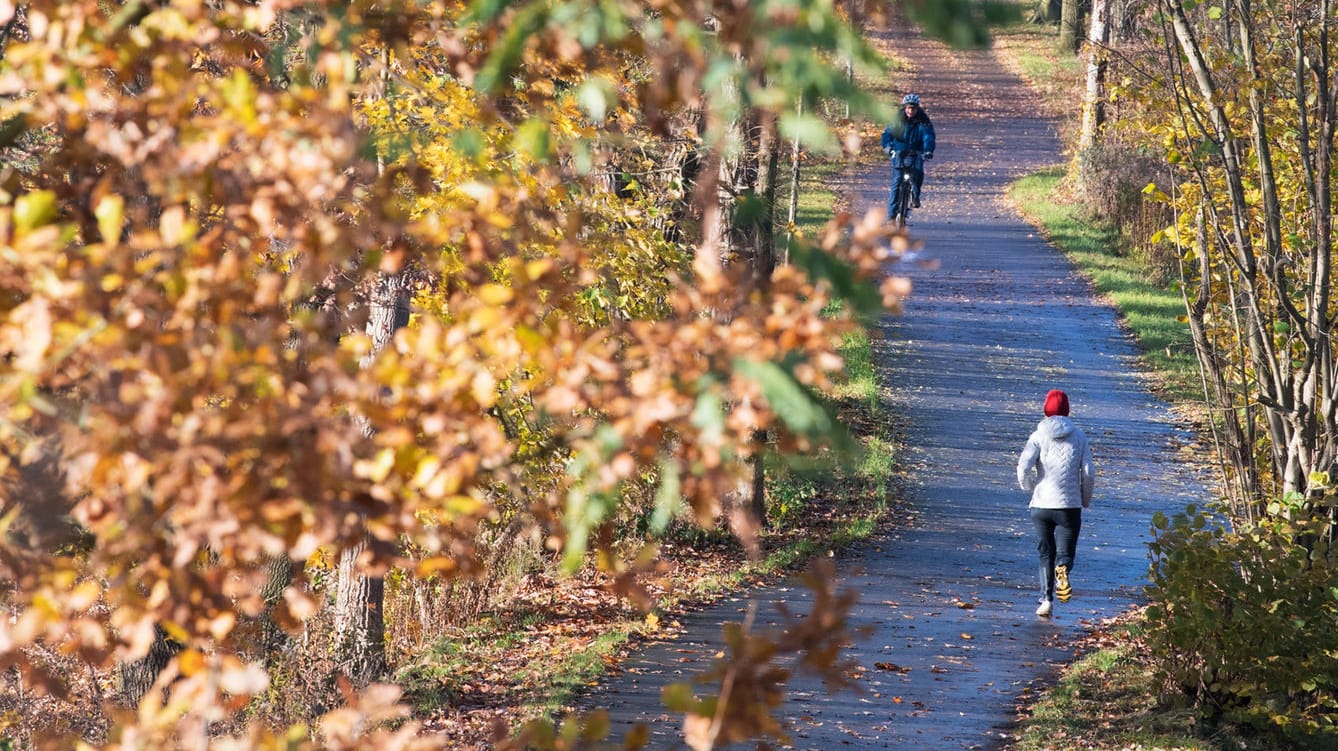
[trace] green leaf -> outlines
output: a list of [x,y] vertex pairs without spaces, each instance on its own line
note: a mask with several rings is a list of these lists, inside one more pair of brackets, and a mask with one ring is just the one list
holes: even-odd
[[585,139],[581,139],[574,142],[571,146],[571,157],[574,167],[579,174],[587,175],[593,171],[595,163],[594,156],[594,152],[589,141]]
[[693,412],[690,418],[690,423],[702,434],[702,438],[708,442],[718,441],[724,433],[725,427],[725,415],[723,402],[720,396],[708,382],[697,397]]
[[471,6],[469,11],[462,19],[462,23],[471,24],[488,22],[500,16],[504,10],[514,4],[509,0],[476,0]]
[[460,153],[471,159],[478,159],[483,153],[486,147],[486,140],[482,131],[476,128],[466,128],[455,133],[451,138],[452,146]]
[[805,147],[816,151],[831,152],[839,148],[832,131],[821,117],[805,113],[787,112],[780,116],[778,125],[780,134],[791,141],[797,140]]
[[16,199],[13,214],[16,231],[21,234],[43,227],[56,219],[59,213],[55,193],[45,190],[41,190],[25,194]]
[[[548,10],[543,3],[535,3],[524,7],[518,12],[503,37],[496,45],[475,78],[474,85],[476,90],[486,93],[493,93],[518,65],[529,38],[543,27],[548,17]],[[491,10],[493,6],[484,6]]]
[[548,124],[543,118],[533,117],[528,119],[518,127],[515,137],[515,145],[517,150],[538,161],[547,161],[551,152],[551,142]]
[[825,441],[839,452],[859,455],[861,448],[837,417],[835,411],[825,400],[798,381],[790,367],[768,361],[754,361],[740,358],[734,362],[735,371],[759,385],[768,403],[784,425],[794,433]]
[[660,482],[656,489],[654,510],[650,523],[650,528],[653,533],[658,534],[663,533],[675,515],[682,506],[682,499],[681,480],[677,463],[666,460],[660,463]]
[[666,685],[661,691],[661,703],[672,712],[690,712],[696,707],[697,701],[690,683],[679,682]]
[[991,40],[986,25],[976,17],[976,9],[971,0],[936,0],[932,2],[916,2],[903,4],[908,13],[928,34],[959,49],[970,49],[983,47]]
[[23,114],[19,114],[11,117],[0,123],[0,148],[11,146],[17,140],[19,136],[27,131],[27,117]]
[[734,362],[735,370],[760,386],[770,406],[790,429],[798,433],[812,435],[824,435],[832,431],[835,424],[833,417],[824,404],[816,398],[788,372],[774,362],[739,359]]

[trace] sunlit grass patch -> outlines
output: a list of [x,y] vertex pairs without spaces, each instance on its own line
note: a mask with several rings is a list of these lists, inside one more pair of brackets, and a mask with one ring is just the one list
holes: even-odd
[[1138,344],[1145,362],[1169,398],[1179,401],[1202,399],[1197,365],[1184,316],[1183,298],[1174,285],[1157,283],[1144,265],[1136,257],[1119,253],[1120,240],[1117,232],[1084,216],[1080,206],[1057,200],[1064,177],[1062,168],[1056,167],[1019,179],[1011,188],[1009,195],[1014,204],[1040,228],[1048,240],[1066,254],[1078,268],[1119,311]]

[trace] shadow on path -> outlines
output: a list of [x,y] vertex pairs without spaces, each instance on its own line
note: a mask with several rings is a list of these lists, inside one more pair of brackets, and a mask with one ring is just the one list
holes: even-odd
[[[1019,703],[1072,657],[1071,640],[1099,620],[1122,612],[1139,599],[1148,564],[1145,547],[1152,513],[1179,509],[1206,496],[1203,480],[1180,455],[1193,437],[1171,423],[1167,408],[1150,395],[1136,367],[1136,350],[1122,333],[1113,310],[1093,297],[1088,284],[999,199],[1008,181],[1061,159],[1051,124],[1028,108],[1029,92],[987,51],[958,53],[918,38],[881,36],[928,72],[914,83],[935,122],[939,144],[911,230],[934,267],[905,264],[890,271],[912,277],[916,288],[903,314],[883,320],[874,334],[885,411],[897,421],[905,449],[899,458],[912,524],[840,556],[841,585],[860,593],[850,624],[870,631],[849,653],[860,665],[859,691],[830,694],[817,681],[797,679],[786,707],[796,749],[997,749],[1006,739]],[[1075,418],[1092,440],[1098,473],[1094,506],[1086,515],[1073,577],[1074,601],[1058,604],[1054,619],[1035,617],[1035,550],[1025,495],[1015,487],[1015,458],[1040,416],[1044,393],[1054,386],[1069,392]],[[653,748],[682,748],[678,720],[661,713],[659,687],[703,671],[721,644],[721,623],[743,620],[750,600],[756,600],[760,623],[775,615],[777,602],[806,613],[806,589],[784,585],[761,588],[685,619],[682,637],[647,648],[604,684],[592,702],[610,708],[616,724],[652,721]],[[885,205],[888,175],[882,165],[849,175],[850,204],[860,210]]]

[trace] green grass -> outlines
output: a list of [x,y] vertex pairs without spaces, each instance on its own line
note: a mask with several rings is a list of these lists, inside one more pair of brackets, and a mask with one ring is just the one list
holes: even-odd
[[1057,201],[1064,175],[1060,166],[1023,178],[1011,186],[1009,197],[1052,243],[1067,255],[1103,296],[1116,306],[1142,351],[1143,359],[1168,399],[1178,402],[1192,402],[1201,399],[1202,393],[1198,369],[1184,316],[1184,301],[1179,291],[1170,285],[1159,284],[1137,258],[1119,253],[1120,239],[1114,229],[1097,224],[1086,217],[1078,205]]
[[1102,749],[1140,749],[1144,751],[1209,751],[1223,747],[1192,737],[1193,718],[1187,714],[1166,712],[1158,708],[1146,669],[1136,661],[1132,648],[1124,645],[1092,652],[1068,668],[1061,679],[1031,709],[1031,714],[1009,751],[1051,751],[1070,748],[1091,748],[1086,739],[1097,739]]
[[1221,728],[1210,734],[1199,733],[1193,711],[1168,709],[1157,700],[1159,692],[1151,671],[1138,649],[1137,623],[1118,627],[1107,641],[1111,644],[1089,653],[1066,669],[1061,678],[1034,703],[1007,751],[1066,751],[1079,748],[1101,751],[1267,751],[1277,748],[1268,741],[1241,735]]

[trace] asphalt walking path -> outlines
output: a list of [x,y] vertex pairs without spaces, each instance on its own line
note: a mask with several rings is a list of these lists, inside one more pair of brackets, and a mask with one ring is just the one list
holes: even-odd
[[[1001,201],[1009,181],[1062,159],[1052,124],[1034,111],[1031,94],[989,51],[955,52],[912,35],[896,38],[874,35],[918,63],[913,83],[937,126],[938,146],[911,231],[923,244],[916,263],[903,262],[889,271],[912,277],[915,292],[902,314],[885,318],[876,331],[875,354],[886,412],[899,425],[903,489],[910,519],[905,527],[838,556],[841,586],[860,593],[849,624],[868,633],[850,649],[859,691],[831,693],[815,679],[796,679],[783,709],[795,749],[1000,749],[1008,742],[1017,711],[1074,656],[1074,637],[1137,603],[1146,577],[1151,516],[1207,499],[1205,477],[1195,469],[1194,438],[1149,391],[1113,309],[1097,298],[1067,260]],[[1098,472],[1094,504],[1086,514],[1073,575],[1074,599],[1056,605],[1054,618],[1036,617],[1036,554],[1025,494],[1015,487],[1015,458],[1038,420],[1049,388],[1062,388],[1070,395],[1074,417],[1091,439]],[[601,687],[592,702],[610,708],[616,728],[637,720],[651,723],[654,749],[683,748],[680,720],[659,706],[660,687],[701,673],[723,647],[722,623],[742,621],[753,601],[760,623],[775,622],[776,604],[807,613],[807,589],[786,583],[753,590],[684,619],[681,636],[644,649]],[[885,205],[889,175],[884,165],[872,165],[850,176],[850,204],[859,208]]]

